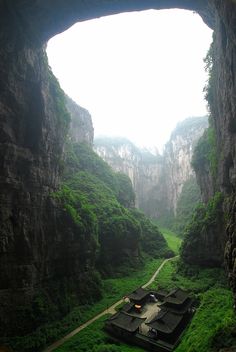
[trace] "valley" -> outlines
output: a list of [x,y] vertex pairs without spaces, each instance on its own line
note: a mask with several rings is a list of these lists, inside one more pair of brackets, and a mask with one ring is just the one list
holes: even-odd
[[[148,287],[155,289],[171,289],[178,287],[188,290],[194,294],[198,301],[199,306],[189,327],[185,333],[179,347],[174,351],[179,352],[184,352],[190,350],[195,352],[216,351],[219,343],[226,348],[236,346],[236,339],[233,332],[236,321],[232,307],[232,295],[229,288],[226,288],[226,278],[222,269],[208,269],[202,270],[198,267],[178,268],[179,260],[177,259],[165,264],[154,282]],[[141,352],[143,349],[125,344],[120,341],[114,340],[102,330],[107,316],[104,316],[82,331],[73,337],[61,346],[54,350],[58,352],[67,352],[71,351],[78,352],[82,351],[85,352],[93,351],[106,352],[110,351]],[[179,246],[181,242],[180,238],[167,230],[168,231],[162,231],[172,250],[176,250]],[[142,283],[145,277],[134,280],[131,285],[127,287],[126,293],[131,291]],[[116,278],[112,283],[112,287],[116,286],[118,282]],[[123,278],[121,281],[125,284],[126,278]],[[219,331],[225,332],[219,336]],[[132,276],[127,278],[132,280]],[[139,272],[135,274],[139,276]]]
[[[171,289],[177,286],[192,293],[198,305],[195,315],[175,352],[234,352],[236,348],[235,328],[236,280],[236,131],[236,5],[234,0],[209,0],[101,1],[61,0],[57,2],[41,0],[33,1],[24,0],[8,1],[0,0],[0,182],[0,350],[12,352],[40,352],[75,329],[106,310],[136,288],[148,282],[157,269],[166,261],[154,281],[149,283],[151,288]],[[79,106],[64,93],[48,62],[46,48],[49,39],[79,22],[124,12],[183,8],[197,14],[213,32],[213,41],[204,60],[208,78],[204,90],[209,116],[188,118],[177,125],[164,149],[163,155],[138,148],[126,140],[100,140],[94,147],[94,131],[92,118],[88,110]],[[94,352],[142,351],[113,339],[103,331],[104,315],[60,346],[55,351]],[[133,78],[139,86],[139,68]],[[170,97],[168,104],[173,105],[179,103]],[[156,102],[161,102],[160,93],[156,92]],[[175,60],[174,50],[169,68]],[[157,116],[158,121],[162,122],[163,116]],[[126,84],[124,77],[121,85]]]

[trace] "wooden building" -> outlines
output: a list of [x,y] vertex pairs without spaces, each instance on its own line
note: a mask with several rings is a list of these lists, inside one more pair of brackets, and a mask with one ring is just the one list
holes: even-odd
[[152,337],[157,340],[161,340],[172,344],[175,344],[179,337],[185,327],[185,319],[184,315],[180,314],[177,314],[167,310],[161,309],[157,314],[151,321],[146,322],[146,326],[147,325],[151,328],[150,331],[150,336],[154,336]]
[[169,310],[173,312],[178,313],[184,314],[189,310],[193,303],[193,301],[187,292],[181,289],[177,288],[178,289],[173,290],[164,297],[162,302],[161,307]]
[[139,329],[140,325],[145,321],[145,318],[141,318],[136,316],[134,316],[123,311],[120,311],[107,320],[107,328],[112,330],[117,334],[121,336],[125,334],[132,334],[136,333]]
[[140,287],[127,296],[132,303],[141,305],[146,302],[148,298],[152,292],[153,291],[146,290]]
[[[194,310],[192,307],[193,301],[187,292],[180,289],[176,289],[169,292],[154,292],[139,288],[128,296],[130,300],[122,309],[111,317],[106,321],[105,328],[109,333],[130,343],[141,346],[147,350],[159,352],[169,352],[174,350],[178,344],[182,334],[192,317]],[[139,313],[134,307],[141,304],[142,309]],[[153,295],[158,298],[158,302],[152,300],[151,298]]]

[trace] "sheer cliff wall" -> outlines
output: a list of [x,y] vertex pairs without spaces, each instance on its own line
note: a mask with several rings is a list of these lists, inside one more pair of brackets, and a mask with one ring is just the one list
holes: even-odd
[[208,118],[206,117],[193,117],[180,122],[172,133],[170,139],[164,149],[163,155],[156,153],[155,155],[147,149],[141,149],[137,147],[128,140],[123,138],[111,138],[107,137],[101,138],[95,138],[94,145],[95,150],[115,171],[119,171],[127,174],[130,178],[134,188],[136,197],[135,205],[151,218],[160,219],[171,214],[176,215],[177,203],[181,194],[183,186],[191,177],[195,177],[195,173],[192,168],[191,163],[194,147],[208,125]]

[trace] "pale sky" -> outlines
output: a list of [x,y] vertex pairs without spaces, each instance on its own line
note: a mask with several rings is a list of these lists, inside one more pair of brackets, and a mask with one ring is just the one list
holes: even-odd
[[177,122],[191,116],[201,116],[207,114],[206,104],[202,90],[207,79],[203,61],[212,40],[212,31],[206,26],[198,15],[189,11],[178,10],[149,11],[126,13],[78,23],[65,32],[56,36],[49,41],[47,51],[50,64],[63,89],[72,99],[91,113],[95,131],[95,135],[124,136],[139,145],[151,146],[155,145],[161,150],[168,139]]

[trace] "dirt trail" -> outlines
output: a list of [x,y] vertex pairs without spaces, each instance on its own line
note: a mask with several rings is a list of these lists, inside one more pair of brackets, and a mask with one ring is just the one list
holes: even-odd
[[[125,300],[121,299],[105,310],[83,324],[78,327],[70,333],[65,336],[48,347],[43,351],[41,352],[50,352],[54,350],[82,330],[101,317],[107,314],[113,314],[116,312],[115,308],[119,305]],[[165,259],[147,283],[142,286],[142,288],[145,288],[149,286],[155,279],[163,267],[167,262],[175,259],[180,256],[176,256],[171,258]]]

